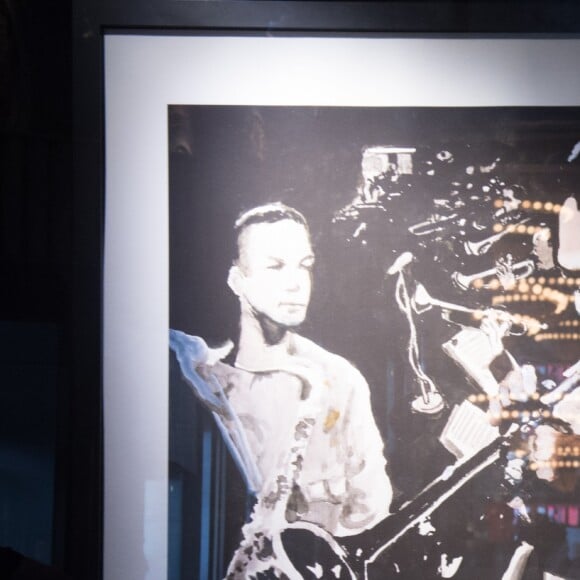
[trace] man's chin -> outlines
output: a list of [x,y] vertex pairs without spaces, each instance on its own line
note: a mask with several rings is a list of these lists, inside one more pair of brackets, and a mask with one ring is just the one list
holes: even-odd
[[299,322],[293,322],[279,323],[279,326],[284,329],[288,331],[295,331],[299,329],[303,323],[303,320]]
[[296,328],[302,325],[305,321],[306,313],[304,312],[296,313],[294,314],[281,316],[276,320],[274,322],[288,329]]
[[307,307],[303,305],[292,305],[284,308],[279,312],[277,317],[280,323],[289,326],[297,326],[301,325],[304,321],[306,317],[307,311]]
[[276,320],[270,318],[269,320],[271,324],[277,326],[282,329],[287,330],[294,330],[299,328],[304,322],[304,317],[298,318],[280,318]]

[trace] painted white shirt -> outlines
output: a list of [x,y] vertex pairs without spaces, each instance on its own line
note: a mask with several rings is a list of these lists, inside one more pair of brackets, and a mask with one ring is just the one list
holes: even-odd
[[314,422],[310,435],[300,452],[301,458],[300,468],[294,471],[304,502],[297,518],[317,524],[336,536],[352,535],[369,528],[389,514],[392,492],[390,481],[386,474],[383,442],[375,422],[371,407],[369,387],[360,372],[344,358],[330,353],[309,340],[293,333],[291,361],[285,369],[266,369],[261,372],[251,372],[219,363],[212,368],[244,428],[251,452],[262,479],[262,488],[257,492],[258,499],[271,492],[273,483],[282,475],[288,475],[289,454],[295,443],[296,427],[306,407],[313,412]]

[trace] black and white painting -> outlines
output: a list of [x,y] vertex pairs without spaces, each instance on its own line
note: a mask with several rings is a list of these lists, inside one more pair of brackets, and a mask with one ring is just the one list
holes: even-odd
[[169,105],[170,400],[169,578],[261,579],[580,578],[580,210],[580,108],[423,108],[220,106]]

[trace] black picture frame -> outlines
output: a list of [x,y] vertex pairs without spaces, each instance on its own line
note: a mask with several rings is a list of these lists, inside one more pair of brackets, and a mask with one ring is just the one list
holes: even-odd
[[73,451],[70,490],[72,519],[67,545],[71,565],[78,577],[97,580],[102,574],[102,440],[102,294],[104,167],[103,39],[107,32],[122,31],[132,34],[156,34],[169,35],[181,32],[226,32],[321,35],[330,34],[363,35],[368,34],[405,35],[480,35],[575,36],[580,30],[580,9],[575,2],[516,2],[508,6],[495,2],[460,3],[456,2],[361,2],[212,2],[156,1],[147,3],[77,0],[74,4],[73,29],[74,65],[74,140],[75,158],[74,181],[75,200],[74,269],[74,321],[73,383],[80,393],[72,402],[74,418],[71,427],[76,442]]

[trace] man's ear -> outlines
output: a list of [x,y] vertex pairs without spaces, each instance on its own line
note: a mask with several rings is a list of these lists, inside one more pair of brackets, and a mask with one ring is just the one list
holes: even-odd
[[240,269],[239,266],[234,264],[230,268],[228,274],[227,283],[230,288],[235,295],[239,297],[242,293],[243,274]]

